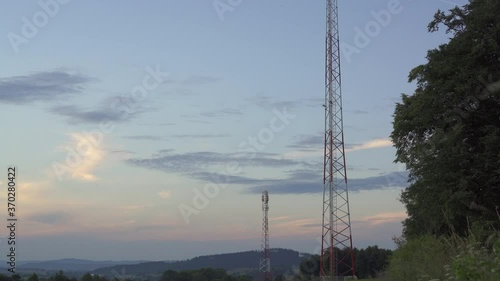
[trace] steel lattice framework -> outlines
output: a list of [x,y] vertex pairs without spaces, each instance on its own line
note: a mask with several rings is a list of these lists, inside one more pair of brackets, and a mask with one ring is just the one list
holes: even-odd
[[355,274],[352,246],[351,226],[347,182],[344,141],[342,106],[340,59],[340,46],[338,20],[338,0],[327,0],[326,29],[326,57],[325,66],[326,70],[325,83],[325,130],[323,196],[322,237],[322,248],[320,258],[320,275],[322,280],[338,280],[339,276],[354,276]]
[[269,196],[267,190],[262,192],[262,210],[263,214],[262,231],[262,244],[261,248],[262,252],[262,258],[260,262],[260,270],[263,274],[264,281],[271,281],[272,279],[271,275],[270,260],[269,236],[268,220],[269,200]]

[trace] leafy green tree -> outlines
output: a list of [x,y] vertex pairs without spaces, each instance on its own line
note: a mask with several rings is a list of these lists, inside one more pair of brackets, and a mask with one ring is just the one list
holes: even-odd
[[35,273],[34,273],[26,280],[29,281],[39,281],[39,278],[37,274]]
[[94,281],[94,280],[93,276],[89,273],[87,273],[83,275],[80,279],[80,281]]
[[300,273],[305,276],[319,276],[320,266],[320,256],[318,255],[314,255],[308,258],[304,259],[303,259],[299,266]]
[[252,278],[250,276],[246,275],[241,275],[237,277],[236,280],[239,281],[252,281]]
[[11,281],[14,280],[10,277],[12,276],[8,276],[4,274],[0,274],[0,281]]
[[177,276],[177,272],[173,270],[168,270],[163,273],[161,278],[160,281],[176,281]]
[[402,101],[396,105],[391,137],[397,150],[396,161],[404,163],[410,172],[409,187],[402,193],[401,200],[407,208],[408,217],[404,222],[404,234],[409,237],[424,234],[448,234],[453,232],[464,236],[472,223],[490,223],[495,227],[499,227],[498,209],[500,202],[500,21],[500,0],[475,0],[462,7],[457,7],[446,13],[438,10],[428,27],[430,32],[436,31],[443,24],[453,36],[448,43],[429,51],[427,55],[427,63],[416,67],[409,73],[409,82],[416,82],[417,87],[413,96],[402,94]]

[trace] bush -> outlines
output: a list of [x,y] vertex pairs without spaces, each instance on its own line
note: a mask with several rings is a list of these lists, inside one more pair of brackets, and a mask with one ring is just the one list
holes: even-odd
[[476,235],[470,234],[469,237],[463,238],[458,236],[444,237],[423,236],[409,240],[400,245],[391,258],[387,273],[386,280],[395,281],[496,281],[500,280],[500,236],[498,232],[490,233],[485,240],[484,235]]
[[439,280],[445,280],[446,277],[445,266],[450,264],[456,252],[443,241],[443,239],[430,236],[423,236],[406,241],[400,248],[395,251],[391,257],[387,271],[386,279],[396,281],[419,281],[436,279]]
[[459,248],[459,253],[454,257],[449,270],[451,271],[453,280],[462,281],[476,280],[487,281],[496,281],[500,280],[500,239],[497,233],[491,235],[485,243],[478,241],[473,235],[466,240],[460,241]]

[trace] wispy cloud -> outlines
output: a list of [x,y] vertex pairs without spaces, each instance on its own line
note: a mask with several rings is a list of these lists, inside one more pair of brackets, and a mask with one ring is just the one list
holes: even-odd
[[274,97],[262,95],[259,95],[246,99],[246,101],[253,105],[265,108],[274,108],[279,107],[277,108],[285,107],[289,108],[308,107],[316,107],[321,108],[321,106],[324,102],[324,99],[318,98],[306,98],[287,100],[276,100]]
[[311,135],[298,135],[293,137],[294,143],[291,144],[286,147],[304,149],[316,148],[324,145],[324,138],[325,138],[323,133],[317,133],[319,134]]
[[351,152],[361,150],[371,149],[387,147],[391,147],[393,144],[391,140],[389,139],[375,139],[360,144],[352,145],[347,148],[346,147],[346,152]]
[[166,138],[162,136],[148,135],[134,135],[132,136],[123,136],[122,138],[126,139],[135,140],[143,140],[158,141],[163,140]]
[[[301,159],[315,157],[313,158],[321,157],[324,153],[324,135],[321,133],[313,135],[298,135],[293,138],[293,142],[286,147],[296,149],[285,153],[282,155],[287,158],[294,159]],[[389,139],[374,139],[358,144],[346,144],[345,148],[345,152],[352,152],[356,151],[389,147],[393,145]]]
[[[297,173],[291,171],[288,177],[281,180],[257,180],[247,183],[253,185],[247,191],[251,193],[260,193],[265,189],[274,194],[311,194],[323,192],[322,185],[322,175],[320,171],[310,171],[298,170]],[[348,190],[354,192],[368,190],[377,190],[391,188],[402,188],[408,186],[408,172],[394,172],[381,175],[362,178],[348,179]]]
[[386,223],[391,222],[400,222],[408,217],[405,211],[399,211],[401,212],[383,213],[377,214],[360,218],[359,221],[368,223],[371,225],[377,225]]
[[0,102],[16,104],[25,104],[37,102],[46,102],[64,99],[79,93],[83,91],[86,84],[92,81],[97,80],[78,73],[73,73],[66,71],[46,71],[44,72],[37,72],[23,76],[17,76],[4,78],[0,78]]
[[68,118],[69,123],[75,124],[84,123],[97,123],[111,121],[115,122],[119,122],[124,121],[122,112],[114,111],[109,108],[102,108],[89,110],[81,108],[82,107],[71,105],[65,105],[63,106],[56,106],[51,108],[49,112]]
[[[241,191],[247,193],[260,193],[266,189],[275,194],[312,194],[322,192],[322,168],[304,161],[282,158],[279,154],[259,153],[253,158],[247,158],[235,153],[198,152],[186,153],[175,153],[171,151],[157,153],[149,158],[130,158],[124,162],[131,165],[148,169],[160,170],[169,173],[176,173],[205,182],[225,182],[245,186]],[[374,190],[389,188],[400,188],[408,186],[408,172],[394,172],[363,178],[348,179],[348,187],[350,191]],[[276,169],[282,177],[267,178],[257,174],[244,174],[232,175],[214,172],[219,167],[224,167],[228,162],[237,163],[239,167],[266,167],[270,169]],[[283,172],[286,167],[291,170]]]
[[131,158],[126,161],[128,164],[149,169],[153,169],[173,173],[180,173],[201,178],[210,177],[209,171],[215,167],[223,167],[230,162],[237,162],[240,167],[267,167],[282,168],[301,164],[302,163],[294,160],[279,158],[277,154],[265,153],[256,153],[255,157],[250,157],[236,153],[197,152],[183,153],[174,153],[171,151],[163,151],[148,158]]
[[55,106],[50,109],[50,112],[67,118],[69,123],[75,124],[84,123],[93,123],[95,124],[103,122],[124,122],[129,121],[141,114],[155,110],[155,108],[149,107],[145,107],[143,103],[132,102],[124,96],[109,96],[96,105],[95,108],[90,109],[79,106],[71,105],[63,105]]
[[232,135],[226,134],[179,134],[177,135],[172,135],[169,137],[176,138],[198,138],[202,139],[211,138],[222,138],[229,137]]
[[169,191],[162,191],[158,193],[158,196],[162,199],[169,199],[171,196],[171,192]]
[[217,82],[221,80],[220,78],[209,76],[196,75],[192,75],[190,76],[182,82],[183,84],[187,85],[198,86],[211,83]]
[[61,211],[43,212],[43,211],[36,214],[26,216],[26,220],[31,221],[36,223],[49,224],[51,225],[56,224],[65,224],[69,222],[73,219],[71,215],[65,212]]
[[239,115],[243,114],[241,110],[234,108],[225,108],[223,109],[211,111],[208,111],[200,113],[200,116],[205,117],[213,118],[216,117],[225,117],[230,116]]

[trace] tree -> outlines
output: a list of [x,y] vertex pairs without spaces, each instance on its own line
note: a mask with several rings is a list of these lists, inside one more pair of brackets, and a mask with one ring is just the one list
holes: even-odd
[[39,281],[39,278],[37,274],[35,273],[34,273],[26,280],[29,281]]
[[464,236],[472,223],[476,222],[492,224],[495,228],[499,226],[498,209],[500,202],[500,15],[500,0],[475,0],[460,8],[456,7],[447,14],[438,10],[428,28],[430,32],[436,32],[442,24],[453,36],[448,43],[428,51],[426,64],[415,67],[409,74],[409,82],[416,82],[417,88],[412,96],[402,94],[402,101],[396,104],[393,126],[391,137],[397,150],[395,162],[405,163],[410,173],[408,188],[402,192],[401,200],[407,209],[408,217],[404,222],[404,235],[408,237],[424,234],[446,234],[453,232]]
[[94,281],[94,280],[93,276],[89,273],[87,273],[83,275],[80,279],[80,281]]
[[320,272],[320,256],[318,255],[314,255],[312,256],[302,260],[299,266],[300,273],[305,276],[319,276]]
[[163,273],[161,278],[160,281],[175,281],[177,277],[177,272],[173,270],[168,270]]

